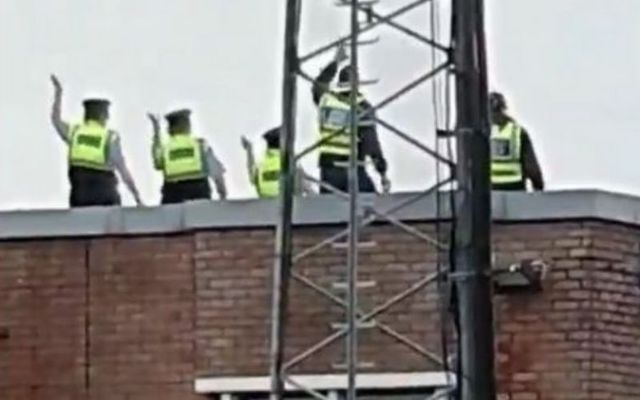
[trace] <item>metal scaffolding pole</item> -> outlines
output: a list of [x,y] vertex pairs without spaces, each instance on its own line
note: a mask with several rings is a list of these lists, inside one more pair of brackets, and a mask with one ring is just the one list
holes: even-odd
[[350,152],[348,178],[349,188],[349,228],[347,266],[348,271],[347,286],[348,307],[347,312],[347,324],[348,330],[346,347],[348,383],[347,400],[356,400],[356,376],[358,364],[358,295],[357,291],[358,273],[358,246],[360,225],[358,215],[359,186],[358,177],[358,128],[359,124],[358,97],[359,86],[358,55],[359,24],[358,19],[358,0],[351,0],[350,19],[351,28],[350,51],[351,55],[350,60],[351,73],[350,78],[350,105],[351,109],[350,116]]
[[273,278],[271,330],[271,399],[281,399],[284,387],[283,373],[284,353],[284,342],[290,278],[292,263],[292,228],[293,198],[295,179],[295,157],[294,148],[296,128],[296,102],[298,42],[300,11],[300,0],[287,0],[285,37],[282,112],[281,169],[280,182],[280,217],[276,232],[276,244],[274,261]]
[[[346,362],[335,366],[347,374],[346,399],[353,400],[357,398],[356,376],[362,364],[358,363],[358,329],[367,323],[422,357],[428,364],[442,366],[442,357],[381,321],[377,318],[396,304],[416,294],[438,281],[439,273],[427,274],[388,298],[381,299],[369,310],[361,308],[358,303],[358,255],[360,246],[359,231],[374,222],[387,222],[435,249],[446,249],[447,245],[396,218],[393,214],[409,206],[451,182],[451,177],[439,182],[413,197],[406,198],[384,210],[374,205],[363,205],[359,195],[358,169],[362,167],[358,159],[358,126],[361,118],[367,118],[411,145],[451,167],[455,167],[455,162],[427,146],[424,141],[412,136],[373,114],[438,75],[446,72],[451,65],[451,48],[419,33],[393,20],[410,11],[433,0],[407,0],[407,3],[384,15],[372,10],[376,0],[338,0],[338,5],[349,7],[350,33],[303,56],[299,56],[297,47],[300,19],[301,0],[287,0],[286,14],[282,124],[284,138],[281,144],[283,173],[280,182],[280,218],[277,229],[273,284],[271,340],[271,400],[283,399],[284,381],[318,399],[325,400],[329,397],[320,391],[308,389],[288,375],[289,371],[331,344],[344,338]],[[319,148],[323,143],[340,134],[351,135],[348,169],[348,191],[344,192],[332,187],[325,181],[320,185],[348,203],[347,226],[344,230],[292,255],[293,224],[292,217],[295,162]],[[313,83],[313,79],[302,68],[302,63],[348,42],[350,46],[350,118],[344,130],[331,135],[296,154],[294,150],[296,101],[296,81],[299,76]],[[414,79],[366,111],[359,110],[359,87],[367,82],[360,80],[358,45],[373,43],[359,36],[379,25],[386,25],[407,36],[444,54],[447,60],[419,77]],[[341,307],[346,313],[346,322],[332,324],[334,332],[285,361],[284,356],[287,335],[286,331],[289,283],[291,279],[325,297],[328,301]],[[346,251],[346,282],[334,282],[333,289],[347,290],[345,299],[293,269],[295,264],[329,245]],[[369,21],[362,25],[358,19],[359,13],[364,13]],[[446,393],[455,384],[452,380],[439,395]]]
[[491,204],[489,170],[490,153],[489,148],[490,127],[488,121],[487,93],[484,38],[483,29],[483,0],[454,0],[454,53],[456,69],[458,162],[457,175],[459,188],[455,244],[456,248],[455,261],[456,270],[453,277],[457,287],[460,337],[461,374],[462,378],[461,387],[462,400],[494,400],[496,396],[495,383],[493,317],[491,294],[490,259],[490,240]]

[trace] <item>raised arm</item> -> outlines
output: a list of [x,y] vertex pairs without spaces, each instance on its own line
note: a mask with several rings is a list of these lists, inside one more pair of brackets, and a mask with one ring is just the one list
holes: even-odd
[[59,136],[65,143],[69,143],[69,126],[62,118],[62,103],[63,89],[62,85],[56,75],[51,75],[50,79],[53,85],[54,91],[54,97],[51,109],[51,122],[56,132]]
[[337,72],[337,64],[334,60],[325,67],[315,79],[312,88],[312,98],[315,105],[318,105],[321,98],[324,93],[329,90],[330,84]]
[[337,73],[339,63],[347,59],[346,51],[343,43],[338,46],[333,60],[326,66],[322,70],[315,79],[312,88],[312,96],[314,104],[318,105],[320,99],[325,92],[329,90],[331,82]]

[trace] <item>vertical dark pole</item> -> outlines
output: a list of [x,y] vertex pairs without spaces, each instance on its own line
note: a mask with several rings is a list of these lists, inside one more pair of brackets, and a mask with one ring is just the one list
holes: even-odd
[[359,73],[358,66],[358,35],[359,31],[358,14],[358,0],[351,0],[350,21],[351,28],[350,49],[350,67],[351,71],[350,80],[350,127],[349,131],[351,139],[350,144],[350,154],[348,172],[349,194],[349,237],[347,262],[348,270],[348,311],[347,322],[348,326],[347,347],[347,365],[348,381],[347,400],[356,400],[357,396],[356,379],[358,364],[358,329],[357,325],[358,295],[357,291],[358,269],[358,253],[359,231],[358,204],[359,191],[358,168],[358,127],[359,123],[358,112]]
[[454,0],[454,34],[457,105],[458,186],[459,184],[456,236],[456,276],[458,299],[458,312],[460,325],[461,391],[463,400],[494,400],[496,396],[494,362],[494,343],[490,267],[490,226],[491,216],[489,167],[490,163],[488,118],[483,26],[482,0]]
[[270,354],[271,358],[271,400],[279,400],[283,398],[283,372],[286,318],[290,272],[292,265],[292,222],[295,164],[294,145],[295,141],[296,119],[296,93],[298,65],[298,56],[297,51],[300,15],[300,0],[287,0],[286,7],[286,16],[284,62],[282,111],[282,122],[280,196],[280,219],[277,227],[273,276],[271,344]]

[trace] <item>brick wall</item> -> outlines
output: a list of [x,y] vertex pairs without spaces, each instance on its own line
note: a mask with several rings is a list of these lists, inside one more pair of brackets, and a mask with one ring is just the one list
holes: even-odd
[[509,259],[540,257],[550,261],[552,268],[543,294],[498,297],[497,307],[499,382],[505,399],[538,399],[542,400],[571,399],[640,399],[640,309],[638,254],[639,235],[637,230],[609,223],[583,222],[585,223],[522,225],[502,226],[496,229],[495,247],[500,256]]
[[[267,374],[273,230],[266,229],[204,231],[167,236],[0,242],[0,400],[61,399],[193,399],[193,379],[202,376]],[[638,229],[607,222],[576,221],[572,222],[498,224],[493,231],[497,263],[540,257],[548,261],[552,268],[543,293],[496,296],[497,357],[501,398],[511,400],[609,399],[640,399],[640,302]],[[376,371],[434,370],[434,364],[391,337],[388,328],[439,354],[440,324],[436,286],[426,286],[378,317],[386,332],[376,329],[362,331],[360,359],[374,363]],[[361,308],[369,310],[437,269],[434,248],[390,226],[375,226],[366,231],[379,245],[361,254],[361,278],[378,282],[374,288],[362,290]],[[341,307],[294,281],[291,291],[289,358],[332,332],[330,324],[343,318]],[[296,272],[331,290],[331,281],[341,280],[344,252],[327,247],[298,263]],[[342,344],[338,341],[295,368],[301,372],[326,372],[342,358]],[[338,227],[315,227],[296,230],[296,250],[301,250],[338,231]],[[414,224],[417,228],[433,234],[433,224]]]
[[86,244],[82,241],[55,241],[41,242],[3,243],[0,252],[0,326],[7,328],[8,339],[0,339],[0,399],[40,399],[55,397],[62,399],[86,399],[86,324]]
[[97,240],[92,242],[89,263],[90,277],[89,288],[90,332],[89,336],[90,354],[89,384],[91,399],[141,400],[150,398],[175,399],[186,399],[185,393],[190,392],[194,371],[194,316],[193,245],[190,236],[180,237],[165,237]]

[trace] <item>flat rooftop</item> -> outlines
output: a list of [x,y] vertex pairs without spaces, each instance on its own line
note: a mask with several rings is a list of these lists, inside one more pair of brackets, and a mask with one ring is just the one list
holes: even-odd
[[[237,201],[203,201],[174,205],[138,208],[102,207],[67,210],[11,211],[0,213],[0,240],[36,238],[113,236],[151,234],[166,234],[213,229],[272,227],[277,223],[279,208],[276,200],[241,200]],[[536,193],[494,193],[492,197],[493,219],[498,222],[543,221],[587,219],[605,220],[640,226],[640,197],[597,190],[571,190]],[[322,225],[346,223],[348,215],[348,203],[334,196],[314,196],[295,199],[294,224],[299,225]],[[391,214],[397,218],[406,221],[427,221],[437,219],[436,194],[422,195],[418,193],[398,193],[368,198],[382,212],[396,208],[400,204],[407,205]],[[441,200],[441,217],[446,218],[450,215],[447,196]]]

